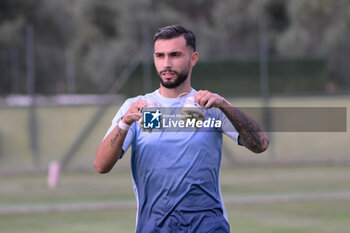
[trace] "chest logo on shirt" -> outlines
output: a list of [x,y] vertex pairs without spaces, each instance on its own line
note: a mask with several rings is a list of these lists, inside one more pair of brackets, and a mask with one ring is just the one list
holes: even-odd
[[161,113],[158,109],[157,111],[143,111],[143,128],[146,129],[160,129],[161,127]]

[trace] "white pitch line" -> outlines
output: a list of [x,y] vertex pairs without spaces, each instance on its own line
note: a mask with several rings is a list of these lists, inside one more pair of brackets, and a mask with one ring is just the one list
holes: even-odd
[[114,202],[101,202],[79,203],[60,203],[44,204],[40,204],[34,205],[36,204],[12,205],[0,206],[0,215],[11,214],[34,214],[53,213],[76,212],[88,211],[111,210],[121,210],[136,209],[136,201],[116,201]]
[[[0,215],[30,214],[60,213],[71,212],[96,211],[113,210],[136,210],[136,201],[125,201],[117,200],[119,201],[101,202],[79,203],[63,203],[41,204],[8,205],[0,205]],[[223,198],[225,205],[238,205],[261,204],[286,203],[292,203],[312,201],[331,201],[350,200],[350,192],[339,192],[335,193],[307,193],[285,194],[273,194],[245,196],[227,196]]]
[[225,205],[255,204],[286,203],[306,202],[311,201],[333,201],[350,200],[350,192],[337,192],[335,193],[306,193],[284,194],[273,194],[245,196],[225,196],[223,197]]

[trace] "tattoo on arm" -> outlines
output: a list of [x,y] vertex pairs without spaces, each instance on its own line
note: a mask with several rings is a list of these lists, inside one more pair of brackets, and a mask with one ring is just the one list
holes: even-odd
[[111,147],[114,147],[118,138],[121,134],[122,131],[118,126],[117,131],[118,131],[115,136],[111,139],[110,143]]
[[240,143],[242,144],[252,151],[258,153],[262,152],[268,148],[269,142],[267,136],[257,122],[243,112],[237,108],[233,107],[226,107],[221,109],[231,122],[239,133],[240,137]]

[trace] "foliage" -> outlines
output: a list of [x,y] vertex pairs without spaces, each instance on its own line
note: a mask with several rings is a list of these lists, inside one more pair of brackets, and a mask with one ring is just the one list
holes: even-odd
[[[259,57],[259,32],[262,20],[266,21],[270,56],[287,58],[314,57],[327,59],[329,79],[337,82],[339,86],[350,87],[346,62],[349,58],[350,20],[349,14],[350,8],[350,0],[300,0],[296,1],[278,0],[225,0],[217,1],[211,0],[179,1],[145,0],[119,1],[106,0],[102,1],[86,0],[52,0],[48,1],[36,0],[2,0],[0,4],[0,74],[3,78],[0,82],[0,95],[8,94],[14,83],[16,66],[20,77],[25,77],[26,68],[25,61],[25,28],[29,25],[34,27],[36,78],[36,92],[44,94],[64,93],[68,91],[67,77],[74,76],[76,81],[76,93],[92,92],[103,93],[119,75],[124,67],[141,48],[146,45],[152,46],[151,36],[157,28],[171,24],[182,24],[194,31],[198,39],[198,49],[201,55],[201,61],[211,61],[241,59],[255,59]],[[21,79],[20,87],[11,89],[23,93],[26,89],[25,81]]]
[[350,38],[350,0],[344,0],[336,1],[330,0],[300,0],[296,1],[289,1],[287,6],[291,25],[279,38],[279,41],[277,42],[280,53],[288,57],[312,56],[327,57],[329,73],[329,80],[336,82],[339,86],[350,87],[350,79],[347,77],[350,71],[349,66],[345,64],[350,58],[350,47],[348,42]]

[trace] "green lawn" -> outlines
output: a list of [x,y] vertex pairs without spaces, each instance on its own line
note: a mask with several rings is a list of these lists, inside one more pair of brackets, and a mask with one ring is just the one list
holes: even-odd
[[[350,199],[339,200],[321,200],[317,199],[282,203],[284,202],[228,203],[226,207],[232,232],[245,233],[292,233],[296,232],[311,233],[336,233],[349,232],[350,226]],[[99,175],[95,173],[67,173],[63,175],[59,187],[55,190],[49,190],[46,186],[46,177],[39,175],[4,176],[0,178],[0,209],[5,206],[37,205],[61,203],[94,203],[115,201],[116,202],[134,201],[130,173],[115,170],[111,174]],[[304,167],[302,168],[252,168],[223,170],[221,174],[221,184],[224,200],[237,197],[254,197],[279,195],[337,193],[350,193],[350,167]],[[0,214],[0,233],[17,232],[36,233],[41,232],[50,233],[63,232],[67,233],[112,232],[134,232],[135,224],[135,210],[133,206],[125,209],[36,214]]]

